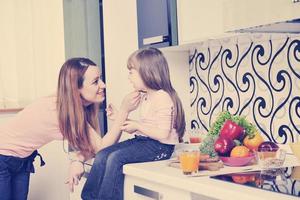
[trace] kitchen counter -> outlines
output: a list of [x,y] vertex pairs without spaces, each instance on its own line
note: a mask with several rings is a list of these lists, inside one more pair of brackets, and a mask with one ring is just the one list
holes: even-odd
[[[207,171],[207,175],[203,171],[200,177],[188,177],[182,174],[181,170],[179,169],[168,166],[170,160],[165,161],[151,162],[146,163],[128,164],[123,167],[123,171],[125,175],[125,199],[131,200],[138,199],[149,199],[150,193],[151,199],[179,199],[183,200],[192,199],[194,200],[199,199],[211,199],[232,200],[233,197],[245,200],[264,200],[268,199],[277,200],[285,200],[298,199],[300,198],[264,190],[218,180],[210,178],[208,175],[212,175],[212,173]],[[226,166],[222,169],[224,173],[243,171],[254,171],[260,168],[256,165],[245,167],[228,167]],[[284,165],[284,167],[296,166],[300,166],[300,162],[294,156],[289,154],[286,158]],[[146,193],[146,197],[142,196]]]

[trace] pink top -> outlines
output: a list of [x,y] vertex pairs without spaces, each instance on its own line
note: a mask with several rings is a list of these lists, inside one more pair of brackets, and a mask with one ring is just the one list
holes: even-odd
[[[174,111],[173,112],[174,107],[173,102],[169,94],[162,90],[158,90],[153,96],[152,100],[148,99],[146,94],[142,99],[140,106],[140,122],[146,126],[153,126],[158,128],[159,129],[170,131],[168,137],[163,139],[159,140],[161,143],[170,144],[176,144],[179,142],[178,139],[178,135],[175,129],[173,128],[174,124],[174,115],[173,117]],[[136,135],[142,135],[144,134],[140,132],[136,132]]]
[[38,100],[29,105],[23,110],[19,112],[16,116],[6,123],[0,124],[0,154],[5,155],[19,157],[23,158],[28,156],[33,153],[33,151],[54,140],[60,140],[63,138],[61,133],[59,129],[57,113],[56,108],[56,97],[53,96],[49,97],[45,97]]

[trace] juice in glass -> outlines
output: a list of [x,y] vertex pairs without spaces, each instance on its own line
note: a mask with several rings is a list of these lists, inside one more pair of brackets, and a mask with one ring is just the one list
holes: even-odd
[[198,171],[199,164],[200,158],[200,152],[195,150],[191,151],[184,151],[180,152],[179,156],[180,164],[182,170],[184,175],[189,175],[193,173],[197,173]]

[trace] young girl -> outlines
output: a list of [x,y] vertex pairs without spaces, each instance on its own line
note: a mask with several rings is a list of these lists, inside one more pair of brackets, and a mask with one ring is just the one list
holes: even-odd
[[136,108],[139,101],[138,93],[134,93],[127,95],[122,104],[122,108],[116,119],[116,122],[110,131],[102,138],[97,131],[99,130],[97,117],[99,104],[105,99],[104,93],[105,85],[100,78],[101,76],[99,68],[95,63],[88,59],[84,58],[73,58],[66,61],[60,70],[57,95],[50,96],[41,98],[29,105],[20,112],[10,121],[0,125],[0,200],[19,200],[27,199],[29,184],[30,172],[34,172],[33,161],[38,154],[37,149],[54,140],[60,140],[65,139],[73,149],[78,150],[70,164],[70,168],[68,181],[71,191],[84,171],[82,161],[91,157],[96,154],[99,150],[117,142],[120,136],[121,126],[127,118],[128,112]]
[[93,199],[114,200],[123,200],[123,192],[124,176],[122,172],[123,165],[129,163],[136,163],[169,159],[174,149],[174,145],[182,139],[185,128],[185,120],[183,108],[180,100],[170,81],[169,71],[167,61],[160,50],[153,48],[148,48],[136,51],[128,58],[129,79],[136,91],[143,93],[140,105],[140,121],[127,120],[123,125],[122,130],[135,134],[135,138],[119,143],[104,149],[97,153],[91,170],[82,192],[82,199],[87,200]]

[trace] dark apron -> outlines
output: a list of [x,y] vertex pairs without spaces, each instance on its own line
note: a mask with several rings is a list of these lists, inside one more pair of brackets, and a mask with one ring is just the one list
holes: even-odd
[[[20,158],[12,156],[0,155],[0,166],[1,164],[3,169],[4,166],[6,168],[13,173],[23,172],[27,172],[34,173],[35,171],[33,163],[37,155],[38,156],[40,157],[40,166],[44,166],[45,164],[45,163],[42,157],[38,152],[36,149],[30,156],[24,158]],[[1,169],[1,166],[0,167]]]

